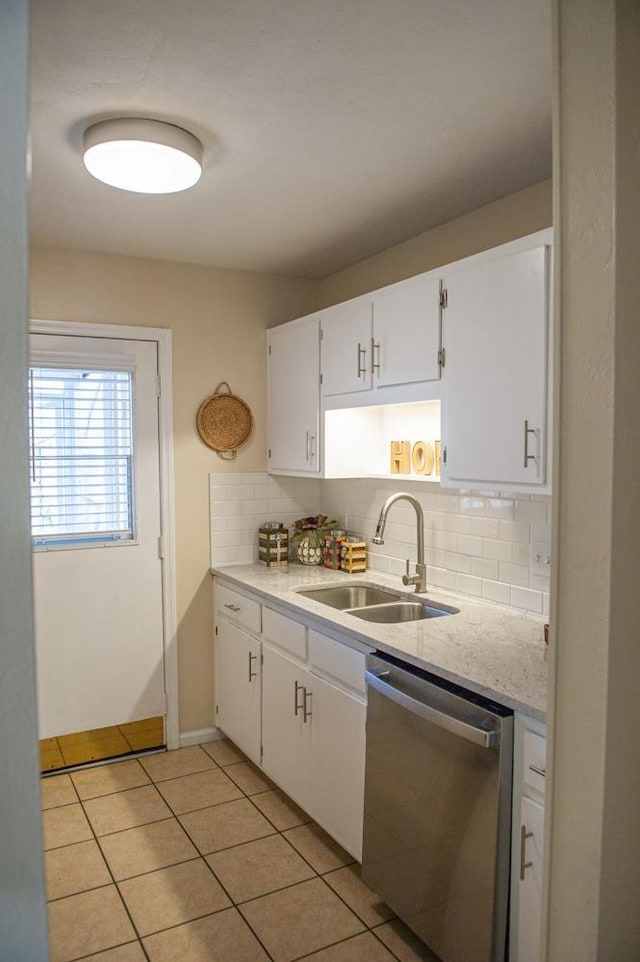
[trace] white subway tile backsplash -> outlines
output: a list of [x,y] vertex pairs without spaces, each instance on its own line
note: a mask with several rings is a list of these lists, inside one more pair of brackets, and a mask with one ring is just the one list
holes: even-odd
[[547,524],[547,506],[545,502],[520,500],[515,502],[515,521],[518,522],[543,524]]
[[514,542],[512,545],[512,556],[511,560],[516,564],[525,565],[529,565],[531,553],[531,547],[529,542],[523,543]]
[[471,532],[473,535],[485,538],[491,538],[498,539],[500,536],[500,523],[497,519],[482,517],[473,517]]
[[485,539],[483,542],[483,556],[500,562],[511,561],[512,555],[512,543],[509,541],[505,541]]
[[472,558],[472,574],[477,577],[494,581],[498,579],[498,562],[482,558]]
[[488,517],[505,520],[512,520],[514,517],[514,502],[511,500],[491,497],[487,499],[486,506],[486,514]]
[[[429,585],[458,591],[496,603],[548,616],[550,573],[532,568],[532,541],[550,545],[550,499],[540,496],[448,491],[415,483],[408,488],[425,510],[425,542]],[[316,513],[327,514],[345,528],[363,535],[369,546],[369,568],[399,577],[404,573],[406,559],[416,560],[415,510],[404,501],[393,506],[385,529],[385,544],[377,547],[370,542],[383,502],[399,489],[398,482],[360,479],[327,480],[270,476],[260,472],[242,473],[232,472],[210,475],[210,519],[212,563],[247,563],[257,559],[257,527],[266,520],[280,520],[289,528],[297,518]]]
[[484,580],[482,587],[482,595],[486,600],[505,605],[510,605],[511,593],[511,586],[502,582],[488,580]]
[[483,542],[481,538],[469,535],[456,535],[456,551],[459,553],[477,556],[482,556],[483,546]]
[[450,570],[459,573],[463,573],[470,574],[472,569],[472,560],[469,556],[452,552],[445,552],[446,567]]
[[446,590],[456,590],[456,573],[443,568],[434,568],[427,571],[427,584],[442,588]]
[[470,535],[472,530],[472,518],[464,515],[446,514],[446,530],[457,534]]
[[508,563],[500,563],[499,568],[499,580],[513,585],[528,586],[529,582],[529,568],[523,565],[519,565]]
[[529,525],[525,523],[506,521],[500,521],[500,539],[515,542],[528,543],[530,539],[530,534]]
[[457,574],[456,579],[456,590],[473,596],[480,597],[482,596],[482,581],[480,578],[464,574]]
[[543,609],[543,597],[542,592],[521,587],[513,586],[511,589],[511,602],[512,606],[536,613],[542,613]]

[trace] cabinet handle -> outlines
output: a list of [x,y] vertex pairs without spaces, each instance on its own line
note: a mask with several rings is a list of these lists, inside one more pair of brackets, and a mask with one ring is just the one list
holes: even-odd
[[316,453],[315,448],[315,442],[316,438],[314,434],[308,432],[308,441],[307,441],[309,457],[308,458],[309,461],[313,461]]
[[[366,348],[363,348],[360,342],[358,342],[357,349],[357,377],[359,378],[366,375]],[[361,361],[361,356],[362,358],[362,364]]]
[[529,770],[542,777],[546,777],[546,769],[544,769],[534,765],[529,765]]
[[529,427],[529,421],[525,418],[524,425],[524,467],[527,469],[529,460],[536,461],[536,456],[528,453],[529,439],[529,434],[537,435],[537,429]]
[[310,459],[310,433],[307,429],[306,434],[306,447],[305,460],[308,462]]
[[225,603],[224,606],[225,608],[230,610],[234,612],[235,613],[239,612],[241,610],[240,606],[233,606],[235,605],[229,603]]
[[[374,337],[371,340],[371,353],[372,359],[371,370],[372,376],[376,370],[379,377],[380,367],[380,342],[375,342]],[[377,350],[377,362],[375,359],[375,353]]]
[[253,678],[257,677],[257,671],[252,671],[252,661],[257,659],[257,655],[255,655],[249,650],[248,657],[248,679],[250,683],[253,679]]
[[522,824],[521,829],[520,867],[520,880],[525,881],[525,873],[526,869],[533,866],[533,861],[526,862],[526,839],[533,837],[533,832],[527,832],[526,826]]
[[308,718],[312,716],[312,711],[307,708],[307,699],[311,703],[312,696],[312,692],[308,691],[305,686],[303,689],[303,722],[306,723]]
[[[301,685],[295,679],[294,684],[294,715],[297,716],[299,711],[304,709],[304,694],[305,690],[303,686]],[[298,694],[301,690],[303,693],[303,705],[299,705]]]

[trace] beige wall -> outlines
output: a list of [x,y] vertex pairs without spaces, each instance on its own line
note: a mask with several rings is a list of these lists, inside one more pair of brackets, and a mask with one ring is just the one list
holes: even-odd
[[548,227],[552,225],[552,200],[551,181],[547,180],[494,202],[379,253],[365,260],[325,278],[320,284],[319,307],[325,307],[457,260]]
[[[640,141],[640,6],[636,0],[556,0],[556,257],[561,276],[556,275],[559,373],[555,409],[559,443],[555,497],[554,598],[552,606],[551,781],[551,835],[548,896],[548,947],[544,958],[552,962],[636,962],[640,956],[640,698],[640,594],[637,587],[640,568],[640,433],[637,426],[640,407],[640,271],[640,192],[638,188],[638,145]],[[596,438],[598,454],[586,464],[585,452]]]
[[[214,723],[212,674],[208,512],[208,472],[265,470],[266,464],[266,400],[265,329],[315,309],[317,282],[244,272],[52,248],[34,247],[31,258],[31,314],[32,318],[170,328],[173,334],[173,386],[176,517],[176,551],[181,732],[210,728]],[[200,441],[195,429],[195,415],[199,404],[223,379],[252,408],[256,430],[233,463],[223,461]]]

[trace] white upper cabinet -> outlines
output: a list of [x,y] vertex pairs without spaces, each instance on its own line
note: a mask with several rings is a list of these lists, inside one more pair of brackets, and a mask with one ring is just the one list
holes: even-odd
[[548,260],[549,247],[540,244],[532,248],[488,258],[444,275],[447,305],[443,313],[443,339],[446,355],[447,398],[443,442],[446,446],[445,483],[456,486],[472,484],[507,485],[537,489],[547,484]]
[[[436,380],[440,377],[439,351],[440,347],[440,295],[438,279],[430,276],[405,282],[324,311],[322,315],[322,343],[321,347],[322,393],[326,397]],[[380,397],[375,403],[384,403]]]
[[415,282],[406,282],[375,294],[373,302],[373,325],[372,364],[374,385],[378,387],[392,386],[421,381],[437,380],[440,376],[439,352],[440,348],[440,287],[438,279],[431,277]]
[[370,390],[372,382],[372,306],[369,298],[346,303],[322,312],[321,331],[322,342],[321,351],[322,391],[325,396],[345,394]]
[[312,317],[271,329],[268,333],[268,466],[270,471],[285,473],[318,475],[320,469],[320,395],[319,390],[320,370],[319,317]]

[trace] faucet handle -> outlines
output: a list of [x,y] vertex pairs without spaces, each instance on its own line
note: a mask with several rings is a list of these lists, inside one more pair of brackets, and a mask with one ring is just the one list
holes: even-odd
[[415,574],[413,577],[410,573],[410,560],[406,558],[406,573],[402,577],[402,581],[404,585],[408,585],[415,584]]

